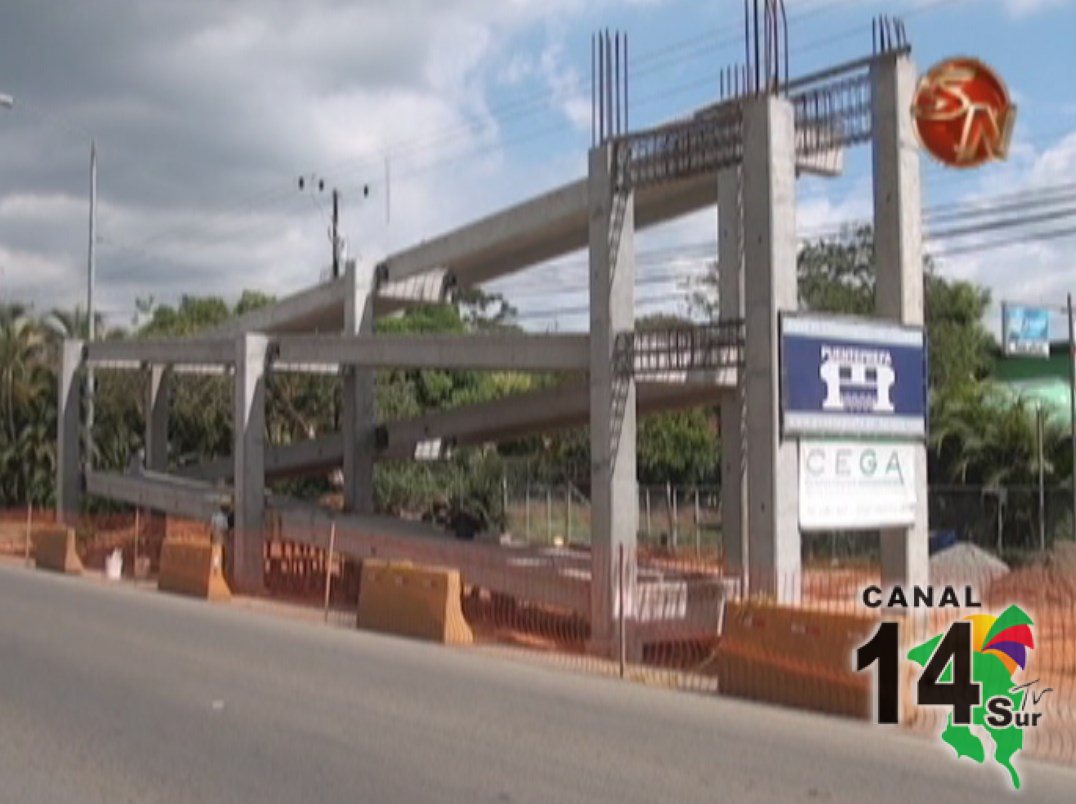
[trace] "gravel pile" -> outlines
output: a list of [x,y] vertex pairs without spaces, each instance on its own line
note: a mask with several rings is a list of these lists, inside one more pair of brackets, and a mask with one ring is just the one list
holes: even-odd
[[1008,574],[1010,569],[1007,564],[995,556],[970,543],[962,542],[935,554],[930,560],[931,582],[935,585],[951,585],[958,586],[971,585],[981,592],[985,592],[992,582]]

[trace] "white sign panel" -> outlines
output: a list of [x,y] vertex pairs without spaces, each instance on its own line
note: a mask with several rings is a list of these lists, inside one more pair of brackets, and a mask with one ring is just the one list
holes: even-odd
[[914,522],[916,502],[914,452],[913,444],[881,441],[815,440],[802,439],[799,446],[799,519],[801,531],[850,530],[911,526]]

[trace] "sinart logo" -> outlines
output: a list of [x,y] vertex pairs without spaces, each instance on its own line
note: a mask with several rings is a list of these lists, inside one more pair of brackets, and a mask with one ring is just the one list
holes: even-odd
[[826,387],[823,410],[829,411],[886,414],[895,412],[890,393],[897,379],[890,351],[879,349],[823,345],[821,349],[821,360],[819,374]]
[[971,58],[953,58],[937,64],[919,82],[911,110],[915,129],[922,145],[939,161],[948,166],[964,168],[976,167],[993,160],[1002,160],[1006,158],[1016,117],[1016,107],[1011,104],[1006,87],[997,75],[982,62]]

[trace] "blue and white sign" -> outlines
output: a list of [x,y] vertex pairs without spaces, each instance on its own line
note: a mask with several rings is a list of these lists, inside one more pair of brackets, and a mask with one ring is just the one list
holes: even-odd
[[923,330],[919,329],[852,319],[796,315],[781,317],[781,379],[783,430],[784,435],[844,435],[851,434],[921,438],[926,435],[926,353]]
[[1050,354],[1049,330],[1050,316],[1049,310],[1045,309],[1004,304],[1002,310],[1004,353],[1008,356],[1031,356],[1048,358]]

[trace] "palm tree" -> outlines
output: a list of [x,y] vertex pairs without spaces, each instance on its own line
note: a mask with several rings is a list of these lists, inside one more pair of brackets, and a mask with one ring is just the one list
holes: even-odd
[[[54,462],[54,454],[50,458],[52,436],[48,429],[49,421],[55,422],[54,375],[50,369],[47,339],[37,321],[21,304],[0,305],[0,417],[2,424],[0,443],[0,463],[3,467],[2,492],[9,501],[24,499],[31,494],[31,485],[43,477],[39,463],[47,465]],[[47,489],[33,489],[36,498],[48,497]]]
[[[951,480],[988,486],[1029,485],[1037,481],[1038,467],[1035,414],[1025,399],[1013,395],[988,382],[966,384],[936,400],[932,410],[931,427],[931,444],[940,463],[947,468]],[[1062,442],[1064,435],[1056,424],[1048,421],[1044,437],[1045,444],[1052,445]],[[1053,462],[1049,460],[1051,449],[1047,449],[1046,474],[1052,476],[1054,469]]]

